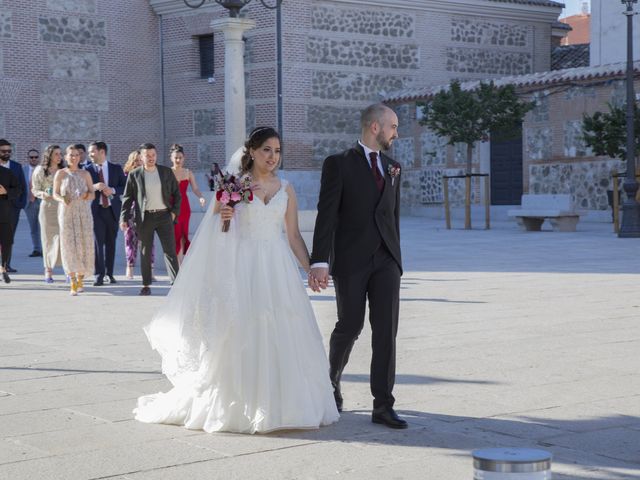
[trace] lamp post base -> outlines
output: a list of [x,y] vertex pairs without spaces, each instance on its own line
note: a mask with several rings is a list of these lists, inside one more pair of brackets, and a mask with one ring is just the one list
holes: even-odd
[[618,236],[620,238],[640,238],[640,204],[634,200],[633,201],[624,203],[622,209],[622,222]]

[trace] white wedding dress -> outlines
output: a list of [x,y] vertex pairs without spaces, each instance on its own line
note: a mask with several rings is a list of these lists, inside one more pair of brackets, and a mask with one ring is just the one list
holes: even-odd
[[314,314],[285,233],[284,218],[288,200],[286,181],[282,180],[280,189],[266,205],[257,195],[250,204],[237,204],[229,232],[222,233],[220,215],[214,215],[212,204],[200,225],[164,305],[145,330],[152,347],[162,355],[162,370],[174,385],[172,391],[140,397],[134,417],[141,422],[176,424],[192,429],[248,433],[267,432],[282,429],[315,428],[335,422],[339,419],[328,374],[328,362]]

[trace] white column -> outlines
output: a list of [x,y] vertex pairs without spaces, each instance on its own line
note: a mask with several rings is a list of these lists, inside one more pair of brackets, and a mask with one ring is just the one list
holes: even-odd
[[249,19],[228,17],[212,21],[211,26],[214,32],[220,32],[224,33],[225,55],[224,71],[225,93],[225,160],[228,161],[232,154],[243,145],[246,137],[246,108],[244,66],[244,43],[242,38],[245,31],[255,27],[255,21]]

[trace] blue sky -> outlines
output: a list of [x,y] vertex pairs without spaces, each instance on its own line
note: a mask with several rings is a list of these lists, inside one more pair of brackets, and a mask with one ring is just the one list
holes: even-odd
[[[562,13],[561,17],[563,17],[580,13],[582,4],[584,0],[556,0],[565,4],[566,7]],[[588,3],[590,4],[590,0]]]

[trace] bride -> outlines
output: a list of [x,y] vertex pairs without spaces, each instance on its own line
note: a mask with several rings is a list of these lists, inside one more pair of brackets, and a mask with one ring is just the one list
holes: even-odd
[[[163,306],[145,330],[152,347],[162,355],[162,369],[174,387],[168,392],[140,397],[134,414],[140,422],[176,424],[191,429],[247,433],[268,432],[281,429],[315,428],[335,422],[339,418],[328,373],[329,368],[321,337],[309,299],[303,286],[296,261],[309,272],[309,255],[298,228],[296,195],[291,185],[276,175],[280,157],[280,137],[274,129],[267,127],[253,129],[244,147],[230,162],[228,170],[250,175],[259,186],[251,203],[240,203],[234,208],[217,204],[208,210],[195,236],[175,282]],[[222,220],[232,219],[229,232],[221,232]]]

